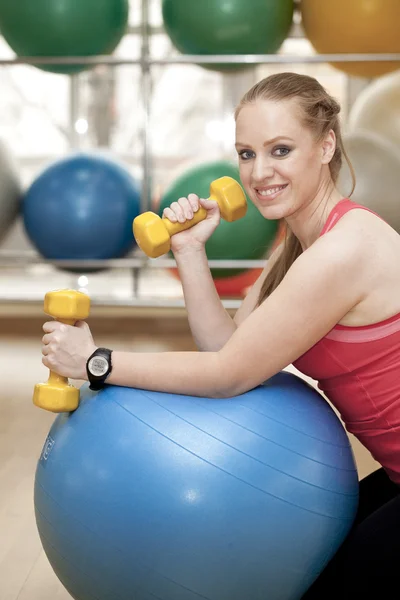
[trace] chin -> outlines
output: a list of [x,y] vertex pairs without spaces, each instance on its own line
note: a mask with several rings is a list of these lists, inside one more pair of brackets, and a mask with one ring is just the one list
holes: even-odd
[[268,206],[262,205],[257,204],[257,208],[264,218],[268,220],[280,220],[288,216],[290,212],[288,209],[281,205],[272,205]]

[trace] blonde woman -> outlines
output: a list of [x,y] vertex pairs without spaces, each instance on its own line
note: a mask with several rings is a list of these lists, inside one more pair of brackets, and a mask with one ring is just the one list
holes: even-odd
[[[285,219],[287,238],[276,250],[233,319],[226,312],[218,296],[209,270],[204,244],[220,221],[218,206],[193,194],[175,201],[164,213],[169,219],[182,222],[191,218],[201,203],[208,211],[208,218],[191,229],[173,236],[172,245],[183,286],[190,324],[199,352],[129,353],[108,350],[110,370],[106,383],[197,396],[228,398],[250,390],[291,364],[316,381],[340,413],[348,430],[359,439],[383,467],[360,482],[360,509],[353,529],[340,550],[304,598],[310,599],[389,597],[388,586],[397,584],[397,564],[400,546],[400,236],[380,217],[339,194],[336,184],[345,154],[340,128],[340,106],[313,77],[284,72],[262,80],[245,95],[236,111],[236,143],[242,183],[249,197],[266,219]],[[43,363],[63,376],[94,382],[86,368],[89,357],[98,351],[86,322],[73,327],[47,321],[43,327]]]

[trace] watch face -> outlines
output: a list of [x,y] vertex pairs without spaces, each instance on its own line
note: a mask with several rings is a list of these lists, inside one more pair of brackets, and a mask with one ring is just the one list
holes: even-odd
[[91,374],[98,377],[104,376],[107,373],[109,366],[108,360],[104,357],[100,356],[95,356],[90,360],[88,364],[88,368]]

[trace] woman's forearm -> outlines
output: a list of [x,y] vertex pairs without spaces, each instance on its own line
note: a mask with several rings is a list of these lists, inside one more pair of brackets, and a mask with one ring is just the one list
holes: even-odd
[[183,289],[189,322],[193,337],[198,348],[203,351],[218,351],[224,346],[236,329],[236,325],[224,307],[216,290],[209,267],[205,249],[190,250],[175,256]]
[[214,398],[227,397],[228,393],[229,382],[228,373],[224,373],[221,364],[220,355],[216,352],[178,352],[156,353],[137,353],[113,351],[112,356],[112,371],[107,380],[108,384],[163,392]]

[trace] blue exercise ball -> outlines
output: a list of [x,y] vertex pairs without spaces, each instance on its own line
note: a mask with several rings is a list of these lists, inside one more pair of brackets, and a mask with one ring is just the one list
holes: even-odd
[[36,470],[34,497],[36,520],[43,547],[57,576],[75,600],[299,600],[342,543],[352,526],[358,503],[358,478],[352,450],[346,432],[333,410],[316,390],[294,374],[282,372],[258,387],[238,397],[220,400],[176,395],[112,386],[92,393],[85,383],[81,389],[81,404],[74,413],[57,415],[46,440]]
[[41,255],[47,259],[86,260],[107,259],[124,257],[136,244],[132,234],[132,221],[140,212],[140,193],[137,183],[127,170],[115,160],[99,154],[77,153],[56,161],[47,167],[33,182],[25,193],[22,204],[23,220],[28,237]]

